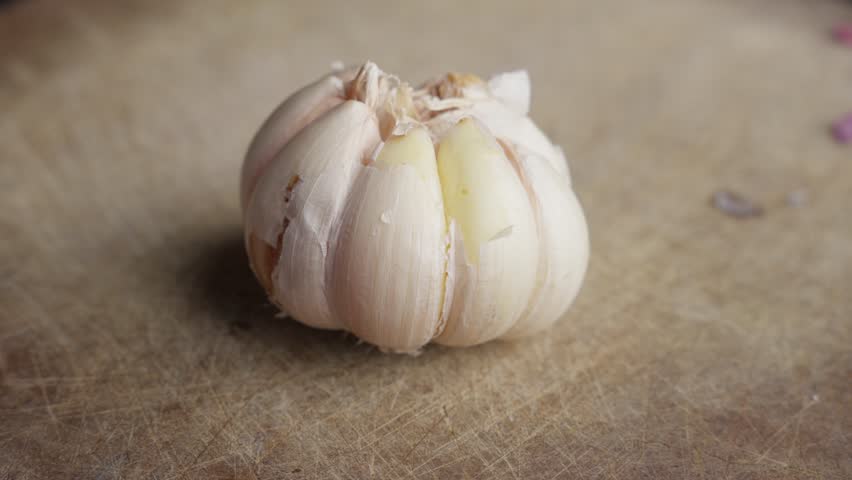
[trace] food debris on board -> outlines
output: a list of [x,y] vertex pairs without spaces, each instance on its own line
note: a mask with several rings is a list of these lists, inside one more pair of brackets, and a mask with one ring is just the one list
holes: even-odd
[[848,143],[852,142],[852,113],[850,113],[833,122],[831,129],[832,135],[837,142],[842,143]]
[[798,189],[788,193],[786,200],[788,206],[796,208],[802,207],[806,205],[808,200],[808,192],[803,189]]
[[[838,143],[847,144],[852,142],[852,112],[835,121],[831,127],[831,133],[833,137]],[[846,23],[835,26],[832,32],[832,36],[835,42],[848,47],[852,47],[852,23]]]
[[832,31],[832,35],[835,41],[838,43],[849,46],[852,46],[852,24],[840,24],[835,27]]
[[754,218],[763,215],[764,211],[763,207],[753,202],[742,195],[729,190],[722,189],[713,193],[711,200],[712,205],[720,211],[729,216],[740,219]]

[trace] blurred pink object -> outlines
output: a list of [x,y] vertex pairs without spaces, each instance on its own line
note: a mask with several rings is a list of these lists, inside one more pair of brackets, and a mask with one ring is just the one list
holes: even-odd
[[833,137],[840,143],[848,143],[852,142],[852,112],[834,122],[831,129]]
[[833,37],[837,42],[848,46],[852,46],[852,24],[842,24],[837,26],[833,30]]

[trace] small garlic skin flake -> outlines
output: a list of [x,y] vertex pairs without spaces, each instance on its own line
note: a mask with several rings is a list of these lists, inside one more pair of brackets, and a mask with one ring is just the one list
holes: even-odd
[[729,190],[719,190],[713,193],[711,201],[713,206],[728,216],[740,219],[751,218],[761,216],[764,212],[761,206],[751,201],[742,195]]
[[787,205],[791,207],[798,208],[807,205],[808,201],[808,191],[803,189],[797,189],[788,193],[787,198],[786,196]]
[[847,46],[852,46],[852,24],[840,24],[833,28],[832,32],[832,36],[837,43]]
[[846,144],[852,142],[852,112],[838,119],[832,124],[831,129],[832,135],[837,143]]
[[251,143],[242,167],[240,189],[246,246],[252,270],[274,304],[300,322],[317,328],[346,330],[386,351],[414,353],[429,342],[455,346],[475,345],[499,338],[520,338],[544,330],[563,316],[577,295],[588,267],[589,245],[586,219],[575,195],[564,155],[528,117],[531,87],[525,71],[508,72],[484,81],[473,75],[450,73],[415,88],[368,62],[358,68],[339,68],[288,97],[266,120]]

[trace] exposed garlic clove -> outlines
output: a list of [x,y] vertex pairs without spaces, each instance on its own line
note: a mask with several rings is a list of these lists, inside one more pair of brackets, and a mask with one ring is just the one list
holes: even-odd
[[326,267],[330,236],[346,200],[346,196],[362,163],[380,142],[377,123],[373,112],[361,102],[347,101],[333,109],[298,133],[273,159],[256,186],[246,213],[247,235],[253,235],[279,252],[275,267],[266,266],[269,255],[256,249],[250,251],[253,268],[257,275],[271,270],[271,282],[274,287],[268,294],[289,313],[304,323],[321,328],[341,328],[340,322],[331,316],[326,298]]
[[446,98],[432,106],[439,114],[429,121],[430,128],[440,137],[444,135],[447,129],[466,116],[474,116],[486,125],[494,136],[514,145],[533,151],[546,158],[557,171],[568,174],[568,169],[563,154],[526,115],[529,109],[530,95],[529,78],[526,71],[521,70],[493,76],[487,83],[468,80],[471,76],[459,75],[449,75],[434,84],[426,85],[434,91],[456,93],[460,98]]
[[535,292],[523,314],[506,334],[505,339],[531,335],[547,328],[564,314],[577,295],[587,268],[588,250],[588,233],[583,212],[566,176],[556,171],[547,160],[529,151],[507,148],[508,157],[516,164],[524,183],[532,197],[537,221],[540,251]]
[[430,341],[435,334],[444,298],[444,274],[446,270],[445,241],[446,229],[434,149],[427,131],[416,127],[402,136],[389,139],[379,151],[375,162],[363,169],[353,189],[341,221],[333,263],[331,267],[329,298],[334,312],[348,330],[364,340],[394,351],[409,352],[415,351]]
[[471,345],[499,337],[508,330],[521,314],[533,292],[538,261],[538,245],[534,214],[523,185],[496,140],[474,119],[468,118],[458,122],[439,143],[437,157],[446,215],[461,235],[456,235],[455,256],[456,275],[453,302],[445,328],[436,341],[447,345]]

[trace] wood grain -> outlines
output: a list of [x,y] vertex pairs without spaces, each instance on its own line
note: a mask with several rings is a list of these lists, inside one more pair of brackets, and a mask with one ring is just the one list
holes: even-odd
[[[359,478],[567,478],[852,479],[852,151],[826,139],[825,124],[852,106],[852,53],[827,41],[826,29],[852,15],[849,2],[776,0],[617,0],[554,2],[410,2],[399,12],[382,2],[353,3],[199,0],[160,1],[20,0],[0,7],[0,247],[0,479]],[[459,349],[429,347],[418,357],[384,355],[341,333],[317,331],[275,317],[245,265],[236,184],[240,159],[255,128],[279,100],[338,60],[354,62],[369,58],[411,80],[453,69],[487,73],[526,65],[534,81],[533,117],[566,149],[593,237],[589,277],[574,309],[554,330],[528,341]],[[720,187],[735,190],[765,206],[763,217],[732,220],[710,207],[709,196]],[[796,209],[785,204],[787,193],[807,189],[808,201]]]

